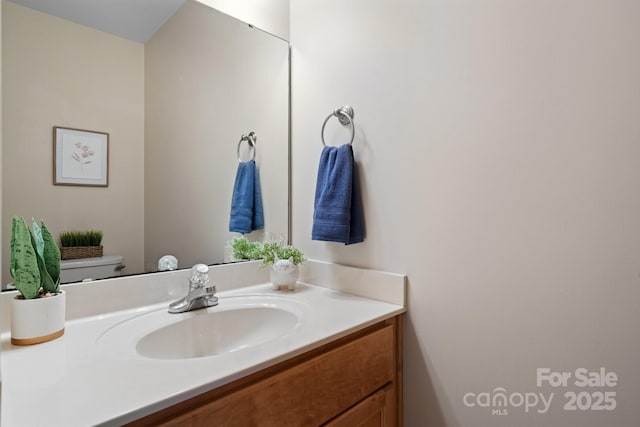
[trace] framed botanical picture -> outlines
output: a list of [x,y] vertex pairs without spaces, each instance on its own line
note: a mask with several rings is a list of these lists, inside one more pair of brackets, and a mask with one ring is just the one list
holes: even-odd
[[53,131],[53,185],[85,186],[108,187],[109,133],[54,126]]

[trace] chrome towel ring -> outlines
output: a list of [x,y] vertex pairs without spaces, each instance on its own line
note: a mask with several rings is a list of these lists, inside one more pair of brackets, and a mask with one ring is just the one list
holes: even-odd
[[354,139],[355,135],[355,128],[353,120],[354,115],[354,111],[352,107],[348,105],[336,109],[324,120],[321,131],[321,139],[324,146],[328,145],[325,143],[324,135],[325,127],[329,119],[334,116],[338,118],[339,122],[343,125],[351,125],[351,136],[350,140],[348,144],[351,145]]
[[257,137],[255,132],[250,132],[249,135],[243,134],[240,139],[237,146],[237,154],[239,162],[243,162],[243,161],[240,155],[240,149],[242,142],[247,142],[249,146],[249,150],[251,151],[252,156],[250,160],[255,160],[256,153],[256,149]]

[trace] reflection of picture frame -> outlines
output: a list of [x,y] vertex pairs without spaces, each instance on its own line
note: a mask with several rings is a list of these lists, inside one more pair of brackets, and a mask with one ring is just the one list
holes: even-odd
[[53,157],[53,185],[85,186],[108,187],[108,151],[109,137],[108,133],[54,126],[53,131],[53,140],[54,144]]

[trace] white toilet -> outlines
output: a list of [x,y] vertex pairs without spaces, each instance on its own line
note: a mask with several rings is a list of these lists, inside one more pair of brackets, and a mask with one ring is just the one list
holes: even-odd
[[120,276],[124,265],[122,256],[113,255],[111,256],[66,260],[61,260],[61,275],[60,273],[61,284],[82,281],[87,279],[92,280],[110,277]]

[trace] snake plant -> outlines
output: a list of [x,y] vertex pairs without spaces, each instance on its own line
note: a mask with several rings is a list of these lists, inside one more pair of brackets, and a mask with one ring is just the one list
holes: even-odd
[[10,273],[14,281],[14,286],[18,289],[25,299],[32,299],[41,296],[41,287],[44,292],[55,293],[59,292],[60,276],[60,252],[53,237],[42,220],[40,226],[34,220],[32,221],[33,233],[29,230],[24,218],[14,216],[12,220],[12,227],[10,257]]

